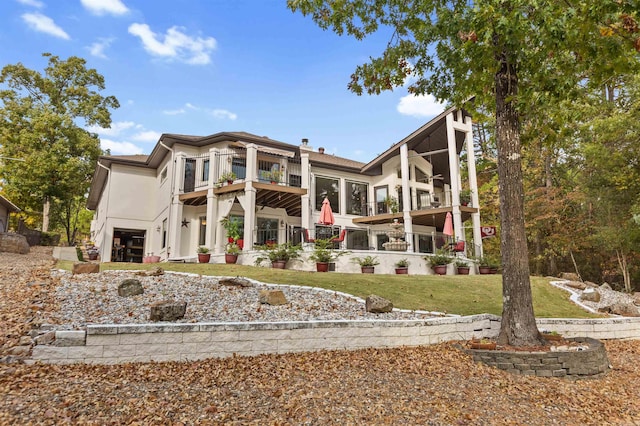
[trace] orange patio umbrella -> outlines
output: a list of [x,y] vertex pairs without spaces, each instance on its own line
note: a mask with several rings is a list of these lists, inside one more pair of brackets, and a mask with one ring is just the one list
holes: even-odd
[[319,224],[328,225],[333,225],[335,221],[334,217],[329,200],[325,198],[322,203],[322,205],[320,213]]
[[447,212],[445,219],[445,223],[444,224],[442,233],[445,235],[450,236],[450,237],[454,235],[453,224],[452,216],[450,212]]

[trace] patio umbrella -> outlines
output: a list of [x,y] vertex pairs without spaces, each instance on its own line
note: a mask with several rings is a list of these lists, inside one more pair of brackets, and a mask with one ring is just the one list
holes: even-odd
[[328,225],[333,225],[335,220],[334,221],[334,217],[329,200],[326,197],[323,201],[320,213],[319,224]]
[[443,234],[451,237],[454,233],[453,229],[453,225],[452,216],[450,212],[447,212],[445,219],[445,221],[442,232]]

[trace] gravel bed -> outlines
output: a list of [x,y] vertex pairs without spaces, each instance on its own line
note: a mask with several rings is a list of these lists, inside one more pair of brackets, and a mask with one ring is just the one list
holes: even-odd
[[[170,300],[187,302],[186,316],[180,322],[184,323],[207,322],[269,322],[323,320],[399,320],[432,318],[443,314],[416,311],[403,311],[395,309],[391,313],[377,314],[366,312],[364,300],[338,292],[315,288],[260,283],[253,280],[254,285],[250,287],[223,286],[218,283],[219,277],[213,277],[167,272],[160,276],[135,275],[135,271],[107,271],[97,274],[72,275],[65,271],[57,271],[53,273],[61,282],[56,289],[56,298],[61,308],[48,319],[49,323],[58,325],[57,329],[79,329],[88,324],[132,324],[149,323],[150,305],[155,302]],[[289,303],[281,306],[272,306],[258,303],[258,291],[269,288],[282,289]],[[144,288],[144,294],[130,297],[120,297],[117,293],[118,286],[125,278],[137,278]]]

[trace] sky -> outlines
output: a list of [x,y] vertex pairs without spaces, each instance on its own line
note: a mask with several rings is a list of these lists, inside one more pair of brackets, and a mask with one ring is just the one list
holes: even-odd
[[102,147],[115,155],[149,154],[163,132],[204,136],[226,131],[243,131],[297,145],[306,137],[313,148],[324,147],[328,153],[364,162],[369,161],[440,113],[445,108],[429,96],[414,97],[403,86],[376,96],[358,96],[348,91],[347,85],[356,66],[381,53],[389,40],[389,33],[376,34],[362,41],[321,30],[310,18],[290,11],[282,0],[0,0],[0,66],[19,63],[41,72],[48,62],[41,54],[47,52],[65,59],[72,56],[82,57],[105,78],[104,96],[113,95],[120,101],[120,108],[112,111],[111,129],[89,128],[100,135]]

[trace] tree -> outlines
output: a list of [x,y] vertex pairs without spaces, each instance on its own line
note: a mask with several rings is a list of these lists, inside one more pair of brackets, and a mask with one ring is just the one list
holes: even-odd
[[638,59],[628,53],[630,45],[640,50],[635,14],[637,9],[634,0],[606,0],[597,4],[591,1],[493,0],[473,2],[457,0],[287,0],[291,9],[310,16],[323,29],[331,28],[340,35],[346,33],[359,39],[381,30],[391,32],[389,42],[381,55],[357,67],[348,86],[355,94],[377,94],[409,82],[408,91],[417,95],[430,94],[459,106],[474,96],[476,108],[493,112],[497,147],[501,221],[501,246],[503,269],[503,311],[499,342],[522,346],[544,343],[535,323],[530,285],[528,255],[524,219],[520,127],[523,116],[553,102],[576,94],[576,89],[589,76],[589,82],[598,83],[614,69],[627,66]]
[[[4,66],[0,74],[0,83],[4,85],[0,91],[0,156],[18,158],[26,161],[8,161],[0,171],[4,184],[3,190],[22,206],[35,211],[43,207],[42,230],[47,232],[49,221],[49,210],[52,200],[58,200],[63,205],[70,205],[71,200],[86,195],[97,157],[101,154],[98,137],[84,130],[81,125],[97,125],[108,128],[111,124],[110,109],[120,107],[114,96],[103,97],[99,91],[104,89],[104,78],[94,69],[86,69],[84,58],[72,57],[62,60],[45,52],[49,62],[43,74],[25,67],[22,63]],[[67,228],[67,238],[71,237],[71,230]],[[69,217],[62,222],[71,223]]]

